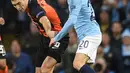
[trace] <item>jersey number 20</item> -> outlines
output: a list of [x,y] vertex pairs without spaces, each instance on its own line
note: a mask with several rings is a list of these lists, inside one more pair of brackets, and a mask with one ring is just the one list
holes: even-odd
[[90,42],[86,40],[85,42],[84,40],[82,41],[81,42],[79,46],[80,47],[82,47],[87,48],[89,43]]

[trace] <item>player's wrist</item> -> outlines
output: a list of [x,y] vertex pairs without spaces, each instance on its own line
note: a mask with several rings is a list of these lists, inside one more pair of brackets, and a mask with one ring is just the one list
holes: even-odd
[[50,38],[50,39],[55,37],[56,33],[55,31],[51,31],[47,32],[47,34]]
[[55,31],[55,37],[58,33],[58,31]]
[[50,39],[54,37],[54,33],[50,31],[46,33],[48,34],[46,35],[48,35]]

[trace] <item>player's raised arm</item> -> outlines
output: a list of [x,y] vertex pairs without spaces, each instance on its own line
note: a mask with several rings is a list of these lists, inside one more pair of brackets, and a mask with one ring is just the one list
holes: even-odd
[[[70,12],[69,17],[62,30],[58,33],[54,39],[55,42],[58,41],[67,34],[69,30],[73,27],[77,20],[77,18],[81,9],[82,5],[82,0],[73,0],[73,3],[72,1],[73,4],[69,3]],[[70,6],[71,6],[71,7],[70,8]]]

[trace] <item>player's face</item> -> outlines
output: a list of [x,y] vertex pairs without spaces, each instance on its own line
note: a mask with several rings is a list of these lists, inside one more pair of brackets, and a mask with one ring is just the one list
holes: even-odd
[[27,3],[28,0],[11,0],[14,7],[19,11],[20,11],[24,12],[26,9],[28,4]]

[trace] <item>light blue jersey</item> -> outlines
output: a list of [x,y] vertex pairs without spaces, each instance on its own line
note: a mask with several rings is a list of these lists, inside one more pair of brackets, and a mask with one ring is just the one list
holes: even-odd
[[62,29],[54,38],[55,43],[57,41],[58,41],[67,34],[70,29],[74,26],[75,29],[77,34],[78,38],[79,41],[83,39],[83,38],[87,36],[91,36],[100,35],[101,33],[99,26],[95,19],[95,15],[94,10],[90,2],[90,0],[68,0],[69,10],[70,12],[69,17],[67,21]]

